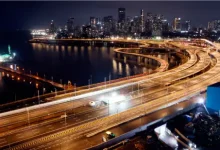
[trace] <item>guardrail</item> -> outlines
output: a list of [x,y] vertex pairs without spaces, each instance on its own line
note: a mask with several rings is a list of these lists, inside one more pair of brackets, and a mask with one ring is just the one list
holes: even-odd
[[[91,136],[92,136],[106,129],[117,125],[134,119],[144,115],[175,104],[182,101],[186,100],[190,97],[200,94],[200,92],[206,90],[206,86],[213,83],[214,82],[216,82],[216,79],[219,80],[218,72],[220,65],[219,63],[220,57],[217,58],[218,63],[210,70],[214,72],[216,72],[211,75],[211,77],[205,80],[200,83],[201,86],[195,85],[192,86],[187,89],[181,90],[175,93],[176,94],[171,94],[166,96],[135,107],[123,112],[116,114],[103,118],[90,122],[74,127],[73,128],[50,135],[24,143],[15,147],[10,149],[24,149],[29,147],[33,147],[34,145],[39,144],[42,142],[49,141],[65,136],[71,134],[84,134],[93,131],[92,133],[86,135]],[[195,79],[201,78],[206,75],[210,73],[208,72],[207,72],[203,74],[190,80],[191,81]],[[186,90],[188,90],[188,94],[186,94]],[[189,81],[184,81],[187,82]]]
[[124,51],[132,49],[133,51],[133,49],[138,50],[140,50],[140,48],[117,48],[119,49],[114,49],[114,53],[115,52],[122,54],[137,56],[139,56],[147,58],[154,60],[156,60],[160,65],[161,66],[154,71],[157,72],[162,72],[167,70],[169,66],[169,63],[166,61],[157,57],[152,56],[148,55],[140,54],[136,53],[124,52]]

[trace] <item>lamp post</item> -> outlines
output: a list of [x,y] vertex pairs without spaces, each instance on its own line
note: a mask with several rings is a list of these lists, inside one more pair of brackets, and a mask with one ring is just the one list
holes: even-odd
[[8,136],[10,135],[6,136],[6,138],[9,149],[11,149],[10,143],[8,139],[9,137]]
[[111,78],[111,74],[109,72],[109,83],[110,85]]
[[105,89],[106,87],[106,76],[104,79],[105,85]]
[[28,119],[27,117],[28,121],[27,119],[28,122],[28,125],[30,125],[29,112],[29,110],[26,106],[27,115]]
[[138,97],[139,95],[139,81],[138,83]]
[[90,84],[92,84],[92,75],[90,75]]
[[44,94],[46,89],[43,87],[43,96]]
[[16,102],[16,92],[15,94],[15,98],[14,96]]
[[90,90],[90,79],[88,79],[88,87]]
[[55,96],[57,96],[57,89],[55,88],[54,87],[55,91]]
[[66,124],[66,117],[67,119],[66,110],[65,113],[65,118],[64,116],[65,120],[65,126]]
[[39,89],[38,91],[38,102],[40,105],[40,100],[39,93]]
[[169,90],[167,85],[167,100],[166,98],[167,104],[167,108],[168,106],[168,100]]
[[75,97],[76,95],[76,83],[74,83],[75,93]]

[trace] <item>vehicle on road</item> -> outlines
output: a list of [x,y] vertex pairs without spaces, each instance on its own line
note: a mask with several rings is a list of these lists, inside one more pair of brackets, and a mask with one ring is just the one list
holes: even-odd
[[115,134],[109,131],[106,132],[108,139],[111,139],[116,137],[116,135]]
[[89,104],[89,106],[93,107],[97,105],[96,104],[94,101],[90,101]]
[[66,113],[65,115],[61,115],[60,119],[61,118],[66,118],[67,117]]
[[105,137],[106,136],[102,136],[102,141],[105,142],[107,141]]

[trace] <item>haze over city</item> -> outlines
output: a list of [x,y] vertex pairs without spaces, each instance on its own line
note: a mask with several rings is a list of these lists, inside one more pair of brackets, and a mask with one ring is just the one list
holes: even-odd
[[54,20],[58,26],[65,26],[66,20],[70,17],[75,17],[75,25],[80,25],[85,24],[89,22],[89,17],[92,16],[103,18],[105,16],[112,16],[116,19],[118,18],[117,13],[117,9],[120,7],[126,8],[126,16],[134,16],[139,15],[140,10],[143,9],[145,13],[149,12],[157,14],[161,14],[165,16],[170,23],[175,17],[180,17],[186,20],[192,20],[192,25],[206,27],[208,21],[219,19],[220,11],[218,7],[220,2],[189,2],[191,1],[177,2],[174,1],[170,2],[162,2],[158,1],[154,2],[134,2],[130,1],[126,2],[125,1],[111,2],[90,1],[86,2],[87,1],[78,2],[73,1],[71,2],[12,2],[1,2],[0,11],[1,20],[0,29],[27,29],[42,28],[46,28],[50,22],[50,20]]

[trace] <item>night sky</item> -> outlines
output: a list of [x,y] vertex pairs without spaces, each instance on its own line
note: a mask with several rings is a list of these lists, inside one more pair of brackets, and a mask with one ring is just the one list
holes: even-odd
[[127,2],[123,1],[113,2],[108,2],[90,1],[86,2],[86,1],[77,2],[71,1],[73,2],[0,2],[0,15],[1,19],[0,24],[0,30],[28,29],[39,28],[48,28],[49,23],[52,18],[57,26],[64,26],[66,22],[69,17],[75,17],[75,25],[80,25],[88,23],[90,16],[101,17],[111,15],[117,20],[117,8],[122,7],[126,7],[126,16],[131,16],[140,15],[140,10],[144,9],[145,16],[147,12],[163,14],[168,20],[170,23],[174,17],[180,17],[184,20],[191,20],[192,24],[193,25],[206,27],[208,21],[216,19],[220,19],[220,2],[177,2],[147,2],[149,1],[141,2]]

